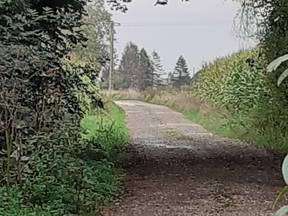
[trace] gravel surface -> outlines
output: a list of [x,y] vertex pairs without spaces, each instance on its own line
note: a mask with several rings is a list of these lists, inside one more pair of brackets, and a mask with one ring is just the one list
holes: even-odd
[[109,206],[105,207],[102,214],[106,216],[209,216],[268,216],[273,215],[272,205],[278,192],[283,186],[280,170],[281,156],[273,154],[263,149],[235,140],[219,137],[208,132],[202,127],[189,121],[181,114],[163,106],[149,104],[138,101],[119,101],[117,102],[126,112],[126,118],[132,140],[128,153],[128,159],[124,166],[128,174],[128,178],[125,184],[125,193],[117,200]]

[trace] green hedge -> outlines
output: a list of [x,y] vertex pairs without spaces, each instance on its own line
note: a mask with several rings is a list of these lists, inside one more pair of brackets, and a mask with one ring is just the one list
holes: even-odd
[[230,124],[234,129],[245,130],[241,139],[277,150],[277,151],[288,152],[288,146],[287,142],[288,136],[288,118],[286,110],[288,103],[288,99],[286,95],[284,87],[277,88],[276,83],[275,74],[267,74],[266,69],[267,63],[261,54],[262,52],[259,48],[248,51],[243,51],[221,59],[219,59],[212,63],[205,66],[199,73],[199,77],[192,91],[193,95],[195,95],[203,101],[213,104],[221,111],[228,111],[231,115]]

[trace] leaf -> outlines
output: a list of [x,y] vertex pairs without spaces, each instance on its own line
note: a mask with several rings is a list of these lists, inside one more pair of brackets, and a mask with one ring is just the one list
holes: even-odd
[[288,193],[288,186],[287,186],[283,188],[277,197],[273,205],[273,209],[274,209],[276,205],[279,201],[283,200],[284,196]]
[[11,25],[13,22],[12,18],[6,15],[2,15],[2,18],[6,19],[8,25]]
[[26,127],[26,122],[24,121],[18,120],[14,120],[12,126],[14,128],[18,129],[22,129]]
[[274,216],[283,216],[287,215],[288,211],[288,206],[284,206],[276,212]]
[[284,160],[282,166],[282,172],[285,183],[288,185],[288,155],[287,155]]
[[24,156],[22,156],[21,159],[22,162],[26,162],[30,160],[30,157]]
[[269,64],[267,68],[268,72],[271,72],[277,70],[278,67],[284,62],[288,60],[288,54],[283,56],[282,56],[276,59]]
[[288,69],[286,69],[280,76],[278,79],[277,86],[278,84],[278,88],[284,80],[288,77]]

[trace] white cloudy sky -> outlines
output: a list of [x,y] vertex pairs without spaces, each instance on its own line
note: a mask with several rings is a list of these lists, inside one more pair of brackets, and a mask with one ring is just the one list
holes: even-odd
[[119,55],[121,54],[126,44],[131,41],[144,48],[149,52],[156,50],[162,58],[162,62],[166,70],[173,70],[177,57],[184,55],[192,72],[192,67],[199,68],[204,62],[211,61],[217,57],[229,54],[243,48],[247,48],[251,43],[238,38],[233,28],[233,20],[240,6],[232,0],[191,0],[183,3],[181,0],[170,0],[168,6],[153,6],[155,0],[134,0],[128,5],[129,9],[127,13],[113,12],[113,20],[122,24],[115,28],[117,32],[115,36],[117,41],[115,45]]

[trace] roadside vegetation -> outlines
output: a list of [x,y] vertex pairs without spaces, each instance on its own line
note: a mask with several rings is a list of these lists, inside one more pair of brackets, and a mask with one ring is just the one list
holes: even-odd
[[128,142],[128,138],[127,129],[124,122],[124,112],[112,102],[108,102],[106,110],[98,109],[94,109],[83,118],[81,122],[81,138],[78,143],[73,144],[69,143],[56,151],[52,151],[57,147],[48,146],[52,149],[46,149],[52,153],[50,154],[42,152],[43,155],[35,157],[31,162],[36,166],[38,173],[33,175],[29,182],[24,183],[21,190],[15,185],[8,190],[4,187],[0,189],[0,215],[6,216],[59,215],[64,215],[69,213],[86,214],[96,215],[100,206],[110,201],[121,192],[121,184],[124,176],[117,165],[125,149]]
[[[160,72],[169,75],[164,79],[162,75],[162,85],[154,86],[147,86],[142,92],[136,93],[142,88],[132,85],[120,88],[122,97],[141,98],[146,101],[167,105],[173,108],[184,112],[188,117],[205,126],[210,130],[226,136],[237,138],[282,152],[288,152],[287,140],[288,136],[288,129],[286,108],[288,104],[287,95],[287,80],[282,81],[281,86],[277,86],[278,77],[287,67],[287,62],[283,63],[276,71],[268,72],[267,65],[275,59],[288,53],[286,28],[288,24],[287,1],[283,0],[268,2],[264,0],[238,0],[242,7],[238,14],[239,22],[237,26],[243,36],[256,38],[259,42],[258,47],[245,51],[241,51],[230,56],[222,57],[204,65],[198,72],[191,77],[185,75],[187,71],[186,63],[179,58],[173,72]],[[137,46],[133,45],[135,51],[134,53],[137,59]],[[131,87],[134,91],[130,89],[128,93],[121,91]],[[132,46],[128,45],[125,51],[129,51]],[[129,64],[120,63],[129,69]],[[129,75],[128,70],[123,71]]]
[[[252,50],[242,51],[226,57],[220,58],[211,63],[204,65],[203,67],[193,79],[193,83],[189,86],[184,86],[177,88],[170,86],[147,90],[142,92],[133,91],[119,92],[118,97],[134,99],[139,99],[153,103],[166,105],[178,111],[182,112],[191,120],[202,125],[211,132],[225,136],[239,139],[265,147],[277,151],[284,152],[288,151],[287,141],[288,121],[284,107],[287,107],[288,102],[286,98],[285,87],[277,87],[276,76],[267,72],[267,59],[263,53],[263,49],[259,47]],[[272,75],[275,79],[271,79]]]
[[170,88],[166,88],[147,91],[142,93],[143,100],[154,103],[166,105],[176,110],[183,112],[189,119],[202,125],[210,131],[221,135],[244,140],[248,142],[260,145],[277,151],[284,152],[288,151],[287,141],[288,136],[287,132],[288,120],[283,108],[287,106],[287,101],[285,96],[271,80],[266,78],[271,76],[266,71],[266,62],[259,48],[249,51],[243,51],[227,57],[219,59],[212,63],[205,65],[198,73],[197,79],[193,86],[180,89]]
[[106,102],[100,90],[99,77],[100,72],[108,63],[107,29],[111,20],[110,14],[105,9],[103,0],[88,4],[85,0],[60,1],[0,0],[0,135],[0,216],[46,216],[81,215],[96,215],[100,206],[108,202],[120,192],[123,175],[117,165],[128,141],[127,130],[124,123],[123,111],[111,102]]

